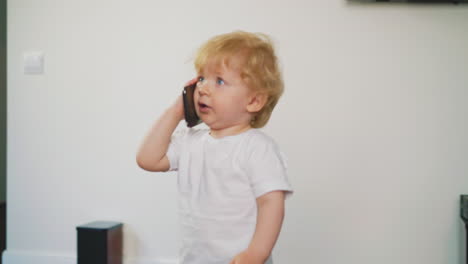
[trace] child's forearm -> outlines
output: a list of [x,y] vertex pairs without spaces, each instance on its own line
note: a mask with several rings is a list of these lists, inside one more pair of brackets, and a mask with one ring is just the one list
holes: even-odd
[[164,112],[164,113],[157,121],[146,136],[137,154],[137,163],[141,168],[152,171],[160,171],[168,168],[168,164],[162,167],[160,163],[166,155],[171,138],[171,136],[178,124],[183,118],[183,105],[181,109],[181,98],[178,98],[174,104]]
[[270,255],[279,235],[284,217],[284,191],[274,191],[257,198],[257,204],[258,208],[256,229],[254,235],[247,251],[254,256],[264,262]]

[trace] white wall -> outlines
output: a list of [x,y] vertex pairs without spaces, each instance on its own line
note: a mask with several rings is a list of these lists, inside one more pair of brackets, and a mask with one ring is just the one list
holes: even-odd
[[[176,263],[178,241],[175,175],[144,172],[136,166],[134,156],[142,138],[153,122],[175,98],[184,83],[194,75],[190,59],[197,47],[213,35],[238,29],[271,34],[276,41],[278,53],[283,65],[286,91],[266,131],[275,138],[289,158],[289,173],[296,192],[287,205],[287,216],[274,255],[277,263],[427,264],[464,263],[465,234],[459,215],[459,194],[468,193],[468,47],[468,5],[360,4],[342,0],[326,1],[272,1],[260,0],[219,1],[79,0],[9,0],[8,9],[8,247],[4,255],[5,264],[76,263],[76,226],[95,220],[111,220],[124,222],[125,263]],[[45,75],[25,75],[22,71],[22,54],[27,51],[45,51]]]

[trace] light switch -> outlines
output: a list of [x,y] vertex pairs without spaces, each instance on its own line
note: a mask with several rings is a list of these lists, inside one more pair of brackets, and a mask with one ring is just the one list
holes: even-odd
[[44,70],[44,53],[42,52],[25,52],[24,54],[23,52],[24,72],[26,74],[43,74]]

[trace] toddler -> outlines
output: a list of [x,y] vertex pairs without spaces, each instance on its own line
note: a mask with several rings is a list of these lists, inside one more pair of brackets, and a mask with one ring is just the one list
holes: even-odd
[[238,31],[213,37],[199,48],[194,62],[198,76],[186,85],[197,83],[194,93],[195,111],[209,129],[188,128],[174,132],[178,124],[184,117],[182,96],[178,97],[174,104],[168,108],[151,129],[143,142],[137,155],[137,164],[147,171],[178,171],[179,218],[182,238],[180,252],[180,264],[257,264],[272,263],[271,253],[280,232],[284,216],[284,203],[286,196],[293,194],[287,177],[285,161],[275,141],[259,129],[267,123],[283,91],[283,82],[274,50],[268,35]]

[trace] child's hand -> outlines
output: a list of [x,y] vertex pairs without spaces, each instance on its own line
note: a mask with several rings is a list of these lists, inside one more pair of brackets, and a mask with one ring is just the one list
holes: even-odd
[[[172,108],[175,113],[180,120],[184,119],[184,107],[183,102],[182,95],[179,95],[174,103],[173,102]],[[198,77],[195,78],[187,82],[184,86],[184,87],[195,83],[198,81]]]
[[189,81],[184,85],[184,87],[187,86],[191,85],[197,82],[198,82],[199,77],[198,76]]
[[247,250],[246,250],[237,255],[229,264],[264,264],[264,261],[266,261],[262,259],[258,256],[256,256]]

